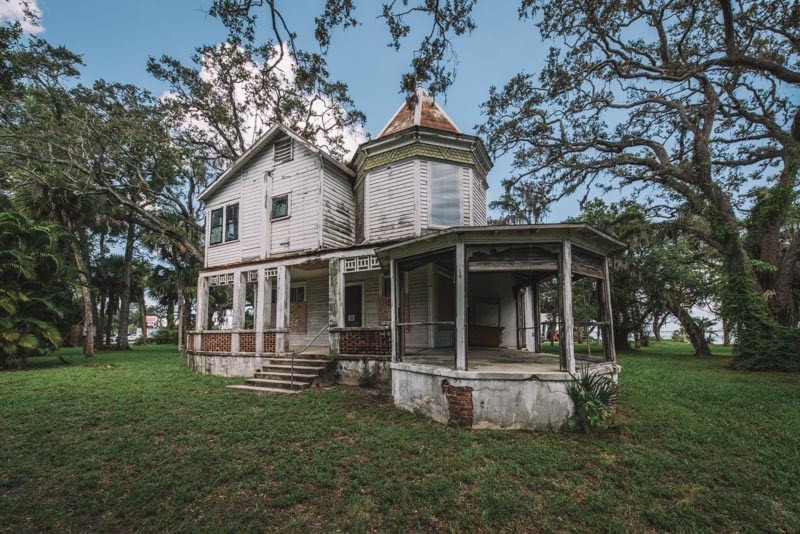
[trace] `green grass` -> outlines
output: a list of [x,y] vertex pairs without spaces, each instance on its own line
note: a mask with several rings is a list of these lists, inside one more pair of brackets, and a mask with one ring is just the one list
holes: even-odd
[[425,417],[401,411],[360,389],[343,387],[291,396],[258,396],[222,389],[233,380],[195,375],[185,369],[175,348],[147,347],[124,353],[102,353],[89,363],[67,350],[73,365],[58,365],[54,357],[32,360],[32,370],[0,373],[0,531],[165,531],[207,528],[218,530],[484,530],[642,530],[793,531],[800,525],[800,376],[726,370],[727,357],[699,359],[689,356],[690,345],[665,343],[621,357],[620,427],[599,436],[513,431],[469,431],[438,424]]

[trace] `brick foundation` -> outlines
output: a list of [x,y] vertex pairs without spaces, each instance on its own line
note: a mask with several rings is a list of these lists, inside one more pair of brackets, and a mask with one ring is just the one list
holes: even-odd
[[269,353],[275,352],[275,332],[264,333],[263,347],[263,351]]
[[231,352],[231,341],[232,333],[201,333],[201,344],[200,351],[217,352]]
[[256,333],[239,333],[239,352],[256,352]]
[[344,330],[340,332],[339,344],[340,348],[340,353],[344,354],[361,355],[386,355],[391,354],[391,339],[390,332],[386,330],[354,330],[352,331]]
[[473,407],[472,394],[473,388],[468,386],[460,387],[450,385],[447,380],[443,380],[441,384],[443,394],[446,396],[449,413],[449,422],[457,424],[460,426],[472,427],[473,423]]

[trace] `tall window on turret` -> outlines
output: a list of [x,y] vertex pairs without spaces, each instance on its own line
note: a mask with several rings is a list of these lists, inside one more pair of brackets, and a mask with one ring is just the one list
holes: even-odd
[[437,162],[430,162],[430,224],[436,226],[461,226],[460,185],[460,168],[456,166]]

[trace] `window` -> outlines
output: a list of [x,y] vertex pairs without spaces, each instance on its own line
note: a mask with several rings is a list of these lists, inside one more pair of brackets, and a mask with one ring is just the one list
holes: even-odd
[[210,235],[209,244],[217,244],[222,242],[223,216],[223,209],[219,208],[211,211]]
[[359,327],[363,326],[362,320],[363,318],[363,285],[359,284],[357,285],[347,285],[345,288],[345,304],[344,308],[345,318],[345,327]]
[[239,205],[237,203],[226,206],[226,225],[225,240],[229,241],[238,239],[238,223]]
[[388,276],[384,276],[383,279],[383,285],[382,292],[383,290],[382,296],[387,297],[391,297],[391,278]]
[[274,147],[274,163],[281,163],[291,161],[293,158],[293,140],[290,138],[286,138],[275,142]]
[[460,187],[460,167],[442,163],[430,162],[430,224],[436,226],[459,226],[461,222]]
[[211,245],[222,243],[224,236],[224,241],[234,241],[238,239],[239,205],[236,203],[212,210],[211,213],[209,243]]
[[[293,285],[290,289],[290,302],[305,302],[305,285]],[[273,286],[271,296],[271,303],[276,304],[277,302],[277,287]]]
[[272,197],[271,212],[271,219],[274,220],[285,218],[289,216],[289,194],[280,195]]

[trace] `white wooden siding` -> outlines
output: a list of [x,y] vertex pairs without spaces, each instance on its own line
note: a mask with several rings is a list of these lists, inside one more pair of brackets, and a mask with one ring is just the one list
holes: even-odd
[[272,198],[285,194],[290,194],[289,218],[272,221],[270,241],[270,255],[307,250],[319,249],[318,213],[319,207],[319,157],[302,144],[295,142],[294,159],[288,162],[276,164],[272,175]]
[[370,171],[366,177],[367,186],[366,195],[368,238],[369,242],[376,242],[408,237],[412,237],[414,233],[416,212],[415,197],[415,170],[417,166],[413,159]]
[[[241,225],[243,208],[240,204],[239,216],[240,226],[239,239],[214,245],[208,245],[210,233],[210,218],[212,211],[223,207],[223,219],[225,206],[233,203],[239,203],[242,195],[243,179],[246,180],[246,168],[242,173],[228,180],[207,203],[206,212],[207,267],[237,262],[241,260],[242,239]],[[225,231],[223,223],[223,238]]]
[[[408,284],[409,322],[425,322],[429,321],[429,279],[430,265],[428,265],[408,272]],[[406,345],[414,347],[425,347],[430,346],[429,339],[429,328],[422,326],[413,326],[406,334]]]
[[425,161],[420,161],[419,168],[419,178],[420,198],[419,207],[420,225],[422,229],[427,229],[429,222],[429,207],[430,201],[429,192],[430,188],[429,183],[429,162]]
[[483,226],[487,224],[487,212],[486,191],[484,187],[482,179],[473,171],[471,180],[473,192],[472,195],[472,224],[476,226]]
[[469,226],[473,225],[471,212],[472,208],[470,200],[471,198],[471,179],[472,173],[470,168],[462,166],[460,175],[461,177],[460,183],[461,191],[461,224],[464,226]]
[[322,218],[322,247],[327,248],[338,248],[352,245],[355,241],[355,200],[352,185],[349,178],[342,172],[325,165],[323,175],[324,183],[323,187]]

